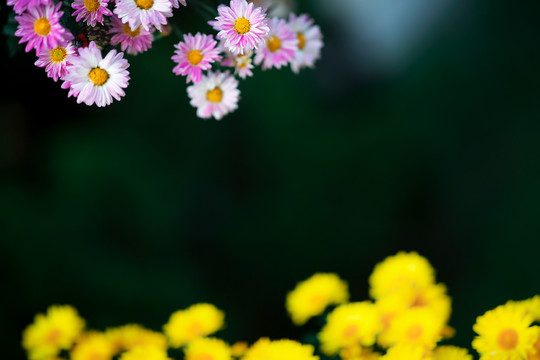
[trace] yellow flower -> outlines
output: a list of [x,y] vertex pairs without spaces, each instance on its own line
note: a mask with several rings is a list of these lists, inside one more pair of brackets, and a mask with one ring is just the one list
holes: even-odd
[[321,343],[321,348],[324,353],[328,355],[335,355],[340,349],[359,344],[365,346],[370,346],[374,344],[377,335],[382,329],[382,325],[379,313],[373,303],[366,301],[343,304],[338,306],[328,315],[327,322],[322,329],[318,336]]
[[430,351],[423,346],[407,344],[401,344],[390,347],[387,351],[386,354],[380,357],[379,360],[433,360],[433,358]]
[[454,346],[438,346],[433,352],[433,356],[434,360],[473,360],[473,357],[468,353],[467,349],[462,348]]
[[145,346],[137,346],[130,350],[125,352],[120,356],[119,360],[171,360],[167,355],[167,351],[159,347],[152,345],[147,345]]
[[147,329],[140,325],[136,324],[128,324],[126,325],[120,326],[107,329],[105,333],[112,345],[115,353],[132,349],[136,346],[154,345],[165,350],[167,347],[167,339],[165,335],[161,333]]
[[292,319],[296,325],[301,325],[314,316],[321,315],[329,305],[340,304],[348,301],[349,296],[347,283],[339,278],[335,273],[316,273],[309,278],[297,284],[295,288],[287,294],[286,303],[286,308]]
[[538,327],[529,327],[533,321],[531,314],[527,314],[524,310],[523,306],[513,303],[507,303],[487,312],[476,319],[473,329],[478,335],[473,340],[472,345],[478,352],[481,356],[481,360],[516,360],[527,359],[527,352],[531,350],[538,337]]
[[224,326],[224,313],[211,304],[203,303],[193,305],[186,309],[177,311],[172,314],[167,324],[163,326],[164,331],[168,338],[171,346],[178,348],[199,337],[210,335],[220,329]]
[[540,360],[540,330],[537,330],[538,334],[537,338],[533,345],[532,350],[531,348],[528,352],[528,359],[531,360]]
[[380,353],[372,351],[372,348],[365,348],[359,345],[354,345],[347,348],[343,348],[339,353],[341,359],[346,360],[378,360],[381,355]]
[[379,343],[384,346],[389,346],[397,344],[407,344],[424,346],[429,349],[434,348],[436,344],[442,337],[442,331],[445,325],[444,318],[442,318],[428,308],[412,308],[394,317],[388,329],[379,336]]
[[245,353],[248,348],[249,347],[247,342],[241,341],[234,343],[231,347],[231,352],[233,357],[240,357]]
[[46,314],[37,314],[33,323],[25,328],[23,332],[23,347],[28,353],[29,360],[37,360],[54,357],[62,350],[67,350],[71,348],[77,336],[81,333],[85,326],[85,322],[78,314],[75,308],[69,305],[53,305],[48,308]]
[[242,360],[319,360],[318,356],[314,355],[314,348],[310,345],[305,345],[293,340],[286,339],[276,340],[270,340],[267,338],[261,338],[250,347],[246,352]]
[[76,344],[72,350],[70,356],[70,360],[108,360],[112,359],[114,352],[113,346],[112,344],[104,333],[95,331],[90,331],[85,333],[78,339]]
[[395,255],[388,257],[376,265],[372,273],[369,278],[370,290],[370,294],[373,299],[378,299],[404,287],[410,287],[418,289],[423,289],[435,282],[435,271],[427,259],[414,252],[407,253],[405,252],[400,252]]
[[221,339],[200,337],[194,340],[187,344],[188,345],[184,348],[185,360],[231,360],[231,349],[229,345]]
[[523,300],[519,301],[515,301],[511,300],[506,303],[509,304],[514,304],[523,306],[524,308],[525,313],[530,314],[532,317],[534,322],[535,321],[540,322],[540,295],[534,295],[536,296]]

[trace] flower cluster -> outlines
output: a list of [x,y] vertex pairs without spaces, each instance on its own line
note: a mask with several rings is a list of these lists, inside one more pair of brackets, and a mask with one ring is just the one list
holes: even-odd
[[[315,342],[309,344],[286,338],[274,339],[260,337],[251,344],[241,340],[231,344],[214,334],[225,327],[225,313],[210,303],[197,303],[172,313],[159,332],[136,324],[129,324],[107,328],[101,331],[86,328],[86,322],[71,305],[51,305],[46,313],[36,315],[34,322],[24,330],[22,344],[30,360],[170,360],[174,360],[176,355],[185,360],[316,360],[329,358],[343,360],[473,360],[473,355],[465,348],[442,344],[440,340],[451,338],[455,331],[448,325],[451,309],[451,301],[443,284],[436,282],[434,269],[426,259],[415,252],[400,252],[377,263],[369,279],[369,291],[371,299],[351,302],[347,283],[334,273],[317,273],[296,285],[286,296],[285,307],[293,322],[299,326],[305,325],[310,319],[318,317],[323,323]],[[481,360],[540,360],[540,295],[528,299],[508,302],[493,309],[478,317],[472,329],[477,333],[471,344]]]
[[[14,35],[19,38],[19,44],[26,43],[25,52],[34,51],[37,57],[35,65],[44,68],[48,76],[56,82],[61,81],[61,87],[68,90],[68,97],[73,96],[77,102],[102,107],[122,99],[130,81],[129,63],[124,54],[135,56],[150,49],[155,40],[171,33],[173,28],[181,35],[171,58],[174,63],[172,73],[186,78],[188,96],[199,117],[205,119],[212,117],[219,120],[237,108],[240,97],[239,80],[253,76],[253,71],[257,65],[263,70],[289,66],[295,74],[305,67],[313,68],[315,63],[320,57],[323,44],[321,30],[307,14],[289,13],[287,18],[271,16],[266,8],[244,0],[230,0],[229,4],[216,3],[214,20],[208,21],[209,33],[183,34],[171,20],[175,9],[188,5],[184,0],[7,0],[7,4],[12,7],[17,25]],[[189,6],[200,6],[199,1],[192,0]]]

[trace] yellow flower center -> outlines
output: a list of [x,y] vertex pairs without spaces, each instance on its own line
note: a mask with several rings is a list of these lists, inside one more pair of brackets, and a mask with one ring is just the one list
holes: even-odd
[[356,334],[356,333],[358,329],[358,325],[354,324],[349,324],[348,327],[347,325],[343,331],[343,336],[346,337],[350,337]]
[[518,334],[515,329],[507,328],[509,329],[505,329],[500,332],[497,338],[497,342],[499,346],[505,350],[514,350],[518,343]]
[[48,19],[44,17],[40,17],[42,18],[37,19],[34,24],[34,29],[35,33],[41,36],[47,36],[50,32],[51,27]]
[[271,36],[273,37],[268,40],[267,41],[267,46],[270,52],[274,52],[280,49],[281,49],[281,43],[280,39],[275,36]]
[[234,29],[236,30],[238,34],[245,34],[250,31],[251,28],[249,20],[244,18],[238,18],[235,23]]
[[214,360],[214,358],[212,355],[208,354],[196,354],[198,355],[190,356],[188,360]]
[[97,86],[102,86],[108,80],[109,76],[106,70],[101,69],[96,67],[91,70],[88,76],[91,81]]
[[152,0],[135,0],[136,3],[138,7],[143,9],[146,10],[150,9],[153,5],[154,1]]
[[199,50],[192,50],[187,54],[187,58],[189,62],[193,65],[196,65],[200,63],[204,57]]
[[298,41],[299,40],[298,47],[301,51],[305,46],[306,44],[306,40],[305,37],[302,33],[298,33],[297,36]]
[[140,31],[140,26],[136,29],[133,32],[131,29],[128,23],[125,23],[123,27],[123,32],[127,35],[131,36],[132,37],[136,37],[139,35]]
[[418,339],[421,335],[423,331],[423,330],[422,326],[418,324],[414,324],[407,329],[406,333],[406,337],[410,340],[414,340]]
[[100,6],[100,2],[97,0],[84,0],[84,5],[86,9],[90,12],[95,12]]
[[46,342],[49,343],[55,343],[58,339],[60,337],[61,333],[58,329],[52,329],[47,335],[45,339]]
[[214,88],[214,89],[207,92],[207,97],[208,101],[215,103],[217,103],[221,102],[223,95],[223,94],[222,90],[218,87]]
[[58,46],[50,51],[50,55],[51,61],[56,63],[61,62],[64,60],[67,55],[67,52],[65,48]]

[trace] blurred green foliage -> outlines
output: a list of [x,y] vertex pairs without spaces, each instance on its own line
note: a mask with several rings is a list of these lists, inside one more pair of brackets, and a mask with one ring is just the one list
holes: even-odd
[[[156,43],[151,51],[130,59],[131,83],[123,100],[103,109],[79,105],[34,66],[33,55],[20,52],[8,59],[2,39],[4,85],[10,92],[0,100],[0,267],[3,283],[0,331],[6,359],[25,359],[20,344],[21,330],[52,303],[68,303],[77,307],[92,329],[134,322],[159,330],[173,311],[201,301],[211,302],[226,312],[227,328],[219,334],[229,341],[253,341],[261,336],[300,338],[319,326],[314,321],[301,328],[293,327],[284,310],[285,293],[316,271],[334,271],[349,282],[353,301],[367,298],[367,279],[375,263],[400,250],[415,250],[429,259],[455,302],[451,324],[458,331],[451,343],[469,348],[475,316],[509,299],[522,299],[540,292],[538,277],[540,180],[540,80],[539,3],[530,1],[522,5],[488,1],[460,2],[460,10],[447,16],[415,59],[396,75],[381,78],[339,77],[335,63],[354,66],[354,61],[346,62],[347,41],[340,41],[339,25],[328,19],[315,2],[301,1],[298,8],[310,13],[322,27],[327,44],[317,68],[295,75],[287,69],[258,73],[241,83],[242,98],[237,111],[219,122],[198,120],[187,98],[183,79],[172,75],[174,34]],[[188,6],[183,19],[186,32],[199,30],[200,23]]]

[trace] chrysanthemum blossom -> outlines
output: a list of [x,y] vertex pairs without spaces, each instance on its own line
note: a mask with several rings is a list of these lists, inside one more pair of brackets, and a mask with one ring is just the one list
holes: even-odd
[[217,43],[211,35],[197,33],[196,35],[188,34],[184,34],[184,40],[175,45],[175,55],[172,56],[172,60],[177,64],[173,69],[173,74],[186,76],[186,83],[192,82],[197,83],[201,81],[202,77],[202,71],[211,69],[212,63],[217,60],[221,60],[220,49],[216,47]]
[[292,31],[295,32],[298,40],[298,45],[294,57],[291,61],[291,68],[297,74],[301,69],[306,67],[313,68],[315,61],[319,59],[321,55],[321,50],[323,46],[323,37],[319,26],[312,24],[315,22],[308,15],[302,14],[298,16],[291,12],[288,23]]
[[249,50],[245,51],[244,54],[234,54],[226,49],[222,47],[225,57],[221,63],[222,66],[234,68],[234,74],[238,76],[243,79],[253,76],[252,68],[254,68],[253,61],[253,51]]
[[114,349],[112,344],[108,339],[106,335],[102,332],[92,330],[82,334],[77,340],[75,345],[70,352],[70,360],[111,360],[114,354]]
[[7,4],[8,6],[12,6],[15,13],[19,15],[21,14],[28,9],[36,7],[42,5],[53,5],[53,4],[52,0],[7,0]]
[[467,349],[462,348],[455,346],[447,345],[442,346],[438,346],[433,352],[432,356],[434,360],[473,360],[473,356],[468,353]]
[[103,16],[111,16],[112,12],[107,8],[109,0],[75,0],[72,4],[72,8],[75,10],[71,16],[76,16],[76,21],[85,21],[88,25],[92,26],[96,26],[96,22],[97,23],[103,24]]
[[123,58],[123,52],[118,53],[114,48],[103,58],[101,52],[97,47],[94,41],[88,47],[79,49],[79,56],[72,59],[72,65],[68,66],[68,73],[64,79],[69,82],[73,93],[77,98],[77,103],[84,103],[89,106],[95,104],[99,107],[109,105],[115,99],[119,101],[125,94],[123,89],[127,87],[130,78],[128,70],[129,64],[127,60]]
[[186,1],[187,0],[170,0],[173,8],[179,8],[179,5],[182,4],[183,6],[187,6]]
[[17,29],[15,35],[21,38],[19,44],[26,42],[25,53],[35,49],[37,55],[44,49],[50,49],[55,48],[58,44],[73,40],[72,34],[65,29],[59,22],[64,12],[59,10],[62,5],[61,1],[57,5],[42,5],[27,9],[27,11],[20,16],[16,16],[15,19],[19,24]]
[[46,314],[37,314],[33,323],[23,330],[23,347],[27,352],[29,360],[37,360],[56,356],[62,350],[66,350],[71,348],[76,339],[81,333],[85,326],[85,321],[79,315],[76,309],[68,305],[55,305],[48,308]]
[[435,283],[435,273],[434,269],[427,259],[415,252],[400,252],[394,255],[389,256],[382,261],[376,264],[369,278],[370,290],[371,298],[378,299],[402,288],[406,288],[423,289]]
[[115,14],[111,18],[111,28],[108,33],[112,35],[110,42],[113,46],[120,44],[121,50],[127,52],[128,54],[135,55],[146,51],[151,48],[153,40],[153,36],[151,32],[140,26],[136,29],[132,31],[128,23],[124,24]]
[[313,345],[303,344],[294,340],[287,339],[273,340],[266,338],[260,338],[247,350],[242,360],[319,360],[318,356],[314,354],[314,350]]
[[63,79],[67,72],[67,66],[71,64],[71,57],[77,56],[75,47],[69,43],[65,44],[59,45],[51,49],[45,49],[38,55],[38,59],[35,63],[36,66],[45,68],[48,77],[52,78],[55,82],[59,79]]
[[269,24],[270,30],[263,43],[255,52],[254,62],[256,66],[262,64],[262,69],[266,70],[274,67],[279,69],[282,66],[289,64],[292,60],[298,47],[299,41],[296,35],[291,29],[285,20],[275,17],[271,19]]
[[316,273],[307,279],[297,284],[295,288],[287,294],[286,301],[286,308],[294,323],[298,325],[302,325],[313,316],[321,315],[328,306],[347,302],[349,298],[348,287],[347,283],[341,279],[337,274],[331,273]]
[[231,348],[226,342],[221,339],[210,337],[202,337],[191,341],[184,349],[184,360],[200,360],[204,359],[221,360],[232,360]]
[[429,350],[422,346],[416,345],[404,344],[400,344],[390,348],[384,355],[378,359],[383,360],[434,360],[433,359]]
[[339,352],[342,348],[346,348],[355,345],[370,346],[374,345],[377,335],[382,329],[382,323],[378,312],[374,304],[368,301],[346,303],[338,306],[330,312],[327,317],[327,321],[318,336],[321,346],[321,350],[328,355],[333,355]]
[[270,30],[267,24],[266,9],[259,7],[254,7],[254,3],[249,3],[245,0],[230,0],[230,6],[221,5],[217,8],[219,14],[214,21],[209,22],[218,33],[217,38],[224,41],[225,47],[235,54],[242,54],[246,51],[255,49],[264,42],[264,39]]
[[154,346],[166,350],[168,345],[166,336],[162,333],[148,329],[138,324],[127,324],[125,325],[109,328],[105,331],[105,335],[110,343],[112,343],[114,355],[124,351],[128,351],[138,346]]
[[168,321],[163,327],[164,332],[168,339],[170,345],[175,348],[178,348],[197,338],[210,335],[223,327],[224,323],[224,313],[212,304],[204,303],[197,303],[185,309],[176,311],[171,315]]
[[132,349],[121,354],[118,360],[173,360],[169,358],[166,350],[155,346],[137,346]]
[[475,323],[473,329],[478,335],[473,339],[472,346],[481,355],[480,360],[497,360],[501,359],[520,360],[524,360],[528,359],[528,351],[532,350],[539,335],[539,328],[535,326],[531,326],[533,319],[531,315],[524,312],[523,307],[516,304],[509,303],[504,305],[501,305],[477,318]]
[[227,71],[223,73],[209,71],[202,79],[199,83],[192,85],[187,88],[187,92],[192,106],[197,108],[197,116],[201,118],[206,119],[213,117],[217,120],[221,120],[225,115],[235,110],[241,93],[238,89],[238,80]]
[[172,5],[170,0],[116,0],[116,6],[113,12],[121,19],[123,23],[128,23],[132,31],[136,31],[137,28],[142,25],[145,30],[150,31],[153,26],[158,30],[162,30],[162,25],[167,25],[167,18],[172,16]]

